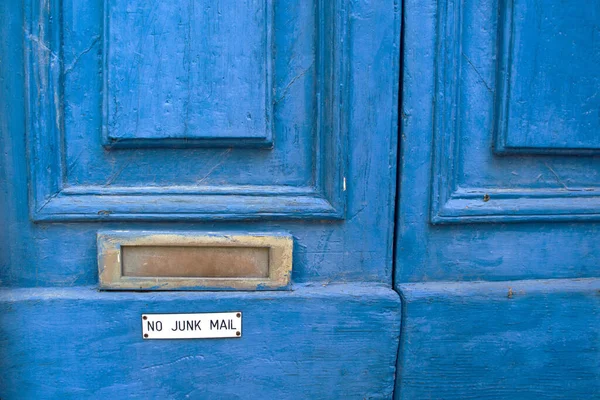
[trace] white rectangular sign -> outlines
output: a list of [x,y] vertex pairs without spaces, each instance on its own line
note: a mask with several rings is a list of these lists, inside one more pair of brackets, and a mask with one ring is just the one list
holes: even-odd
[[200,313],[178,314],[142,314],[142,335],[144,339],[195,339],[218,338],[239,338],[242,334],[242,312],[227,312],[225,313]]

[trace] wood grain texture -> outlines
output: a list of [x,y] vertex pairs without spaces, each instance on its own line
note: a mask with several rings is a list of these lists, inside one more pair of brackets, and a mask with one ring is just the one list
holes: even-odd
[[395,399],[598,399],[600,395],[600,279],[585,279],[580,280],[566,280],[456,283],[450,282],[406,284],[399,285],[403,303],[403,320],[398,375]]
[[[408,1],[404,2],[404,38],[402,128],[400,152],[400,167],[396,282],[479,280],[506,280],[593,277],[600,276],[600,226],[596,220],[598,197],[598,158],[585,156],[527,155],[496,156],[493,151],[495,76],[498,3],[494,1]],[[451,205],[445,221],[434,221],[444,205]],[[461,76],[449,75],[436,79],[434,71],[460,72]],[[460,97],[447,86],[460,86]],[[450,30],[441,36],[440,27],[447,24]],[[441,52],[442,46],[454,47],[450,53]],[[438,168],[439,164],[452,164],[453,168]],[[458,142],[442,140],[451,137],[461,138]],[[455,191],[457,198],[444,197]],[[450,177],[455,177],[455,188],[450,183]],[[455,39],[462,30],[462,41]],[[464,57],[474,63],[475,70]],[[458,51],[461,43],[464,56]],[[489,91],[482,79],[491,87]]]
[[501,9],[500,34],[501,41],[498,100],[498,128],[496,132],[495,150],[500,153],[512,153],[597,154],[600,150],[600,121],[598,114],[600,99],[597,92],[600,85],[600,70],[596,67],[600,62],[600,32],[597,27],[600,16],[600,3],[596,0],[588,2],[583,8],[578,1],[537,0],[533,2],[518,0],[501,0],[498,5]]
[[[0,156],[0,226],[5,227],[0,229],[0,271],[6,271],[10,269],[12,259],[9,244],[11,240],[10,230],[6,228],[11,221],[10,213],[9,190],[7,183],[9,182],[9,176],[10,162],[7,157]],[[8,85],[8,82],[11,78],[4,62],[0,62],[0,90],[3,95],[0,95],[0,151],[3,151],[5,146],[10,146],[10,130],[9,126],[11,122],[9,114],[11,103],[5,89]],[[10,8],[0,3],[0,33],[4,38],[14,33],[14,28],[11,23],[13,17]],[[13,46],[6,39],[0,42],[0,53],[4,60],[11,59],[18,55],[19,46]]]
[[[392,395],[400,319],[399,296],[384,286],[358,284],[305,287],[296,287],[293,293],[100,293],[89,287],[62,289],[17,289],[0,291],[0,369],[0,394],[3,400],[51,398],[116,398],[145,399],[149,398],[256,399],[340,398],[349,399],[389,399]],[[141,331],[141,313],[197,312],[243,310],[243,337],[239,339],[143,341]]]
[[273,49],[272,43],[273,3],[266,0],[223,1],[216,5],[209,1],[202,2],[178,1],[168,3],[143,1],[125,3],[114,0],[107,0],[105,7],[104,43],[105,79],[105,146],[133,141],[142,146],[147,142],[165,146],[173,139],[182,140],[181,145],[186,146],[194,145],[194,139],[206,139],[208,146],[219,140],[222,145],[238,146],[247,144],[250,138],[266,145],[272,144],[273,104],[271,98],[273,91],[272,73]]
[[[3,2],[7,23],[0,28],[10,44],[0,66],[0,73],[3,78],[2,99],[5,108],[0,116],[0,152],[7,179],[1,182],[5,206],[1,211],[7,222],[0,227],[10,239],[3,244],[5,258],[11,260],[0,272],[0,286],[72,286],[97,284],[96,234],[99,229],[182,230],[190,231],[289,232],[295,239],[293,281],[298,282],[391,282],[397,138],[398,80],[400,9],[397,2],[388,1],[376,3],[344,2],[349,30],[346,91],[349,95],[336,110],[346,115],[323,122],[328,126],[338,125],[347,136],[343,157],[331,156],[326,147],[339,142],[332,133],[322,136],[328,143],[314,143],[303,139],[314,128],[309,117],[313,107],[295,107],[295,101],[305,101],[313,89],[315,73],[310,69],[303,75],[314,59],[313,55],[315,14],[312,1],[275,2],[275,24],[288,34],[274,35],[279,56],[273,70],[282,71],[274,83],[278,99],[279,118],[290,126],[273,150],[188,149],[190,157],[183,157],[179,149],[104,150],[101,143],[101,104],[92,94],[102,93],[101,59],[102,0],[86,2],[62,2],[62,18],[72,29],[63,31],[66,92],[73,95],[64,97],[65,119],[72,121],[65,128],[68,185],[62,189],[71,200],[39,194],[38,199],[55,213],[70,211],[88,213],[83,219],[68,213],[64,221],[30,222],[27,188],[37,186],[29,181],[27,155],[32,134],[25,113],[30,95],[36,91],[25,90],[26,80],[24,76],[26,48],[39,42],[39,37],[22,25],[31,15],[31,2]],[[320,153],[327,164],[313,180],[322,188],[323,197],[311,199],[313,174],[309,158],[319,159]],[[53,163],[29,154],[43,173]],[[320,12],[332,14],[334,2],[318,2]],[[190,211],[200,206],[213,211],[197,219]],[[273,215],[273,206],[278,204],[290,218]],[[224,195],[234,189],[244,193],[243,197],[230,198]],[[164,213],[131,214],[151,207]],[[128,183],[139,184],[140,176],[152,186],[132,187]],[[206,162],[195,163],[192,155],[206,157]],[[325,31],[327,41],[332,41],[336,31]],[[202,202],[190,199],[194,194],[202,194]],[[347,165],[345,193],[342,170]],[[235,157],[234,168],[223,168]],[[284,44],[295,43],[297,52]],[[346,220],[340,221],[340,210],[344,211]],[[161,203],[161,196],[167,196],[168,204]],[[341,201],[332,205],[327,198]],[[168,194],[177,193],[177,202]],[[112,205],[123,207],[119,213]],[[87,180],[96,186],[83,185]],[[172,187],[177,180],[183,185]]]
[[159,9],[143,2],[128,4],[110,1],[90,3],[83,18],[77,4],[50,0],[32,0],[25,3],[25,35],[28,108],[27,119],[31,188],[31,218],[36,221],[101,220],[322,219],[343,219],[346,197],[342,186],[347,166],[347,106],[349,91],[348,56],[348,14],[343,0],[320,5],[316,2],[294,2],[278,8],[269,1],[251,1],[214,7],[199,3],[185,12],[193,20],[182,20],[184,1]]
[[[590,38],[597,34],[594,21],[596,10],[581,24],[574,25],[569,18],[584,12],[579,3],[550,0],[540,1],[530,7],[518,1],[514,26],[499,16],[511,15],[513,1],[470,1],[435,2],[435,30],[427,33],[437,39],[428,48],[435,53],[434,66],[428,66],[435,78],[434,87],[430,89],[434,111],[429,130],[433,130],[434,157],[432,162],[431,222],[435,224],[493,222],[558,221],[598,221],[600,217],[599,158],[585,157],[597,138],[597,100],[594,95],[597,71],[580,55],[582,42],[592,58],[599,51]],[[562,146],[578,157],[499,157],[493,150],[495,142],[493,132],[504,124],[510,124],[508,135],[527,141],[526,137],[535,137],[536,144],[529,147],[553,149]],[[549,40],[547,35],[565,35],[564,41],[554,41],[537,51],[520,50],[522,55],[512,57],[498,47],[498,42],[512,29],[514,39],[523,46]],[[506,88],[507,73],[501,68],[513,70],[513,86],[522,84],[512,92]],[[560,76],[564,68],[571,68],[581,79]],[[577,67],[560,67],[557,60],[568,57]],[[425,40],[422,35],[405,38],[411,47],[416,40]],[[542,18],[534,10],[536,6],[547,10],[548,15]],[[421,54],[415,53],[415,62],[429,63]],[[544,19],[544,24],[537,26],[527,20],[537,18]],[[574,46],[568,56],[562,46]],[[531,27],[520,32],[521,24]],[[430,23],[415,21],[422,27]],[[412,99],[405,97],[410,108]],[[564,14],[572,15],[562,22]],[[536,135],[535,130],[545,131]]]

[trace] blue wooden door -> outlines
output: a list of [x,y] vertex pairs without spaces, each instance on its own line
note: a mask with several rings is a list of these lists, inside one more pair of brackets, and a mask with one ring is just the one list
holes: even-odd
[[[28,0],[0,3],[0,274],[0,399],[50,398],[337,399],[597,398],[600,391],[600,157],[600,2],[567,0],[383,0],[375,2],[339,0],[261,0],[91,1]],[[217,339],[155,339],[144,336],[143,316],[225,312],[244,314],[239,335]]]
[[403,298],[403,318],[396,397],[400,399],[489,399],[596,398],[600,395],[600,200],[600,2],[567,0],[446,0],[404,1],[403,84],[398,223],[395,284]]
[[[391,398],[393,392],[400,325],[400,298],[392,287],[394,208],[396,174],[400,23],[400,5],[394,2],[231,0],[119,1],[4,0],[0,6],[0,129],[2,140],[0,180],[0,283],[0,399],[132,398],[203,399]],[[142,242],[142,256],[161,239],[159,259],[206,240],[230,246],[239,238],[292,238],[291,284],[267,274],[228,284],[230,277],[183,280],[159,265],[150,277],[157,284],[132,287],[131,273],[121,269],[111,282],[102,280],[111,262],[124,268],[128,256],[112,259],[108,252]],[[243,312],[243,334],[227,339],[147,340],[142,336],[142,314],[232,312]],[[234,261],[213,273],[240,267]],[[177,263],[165,261],[165,268],[183,268]],[[255,261],[266,254],[254,248]],[[232,254],[216,250],[221,260]]]

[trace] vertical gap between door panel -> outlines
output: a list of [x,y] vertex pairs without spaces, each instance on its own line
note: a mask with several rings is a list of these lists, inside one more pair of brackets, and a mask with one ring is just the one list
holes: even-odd
[[399,399],[400,393],[400,370],[399,363],[403,350],[402,340],[404,332],[406,307],[406,303],[401,292],[398,291],[396,287],[397,282],[396,277],[398,266],[397,261],[398,243],[400,232],[399,220],[402,167],[402,143],[403,121],[404,58],[405,38],[405,0],[398,0],[400,7],[400,30],[398,75],[399,73],[398,92],[397,137],[396,178],[396,188],[394,210],[393,250],[392,251],[392,286],[399,294],[401,302],[401,321],[399,329],[399,340],[396,358],[396,366],[392,399]]

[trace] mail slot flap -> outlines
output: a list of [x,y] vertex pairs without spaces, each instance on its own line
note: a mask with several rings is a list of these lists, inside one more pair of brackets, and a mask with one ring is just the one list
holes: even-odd
[[214,289],[271,290],[288,288],[291,274],[293,241],[291,236],[286,234],[266,235],[223,234],[154,232],[142,231],[107,231],[98,233],[98,259],[100,288],[110,290],[203,290]]

